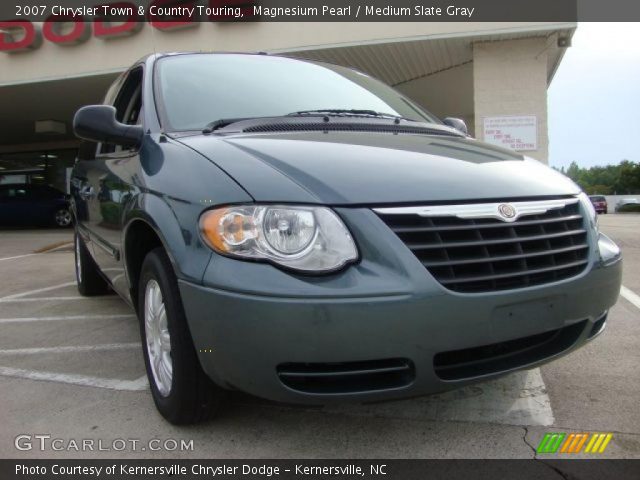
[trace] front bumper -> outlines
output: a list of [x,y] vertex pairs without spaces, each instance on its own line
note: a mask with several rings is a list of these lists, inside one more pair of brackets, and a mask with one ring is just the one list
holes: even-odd
[[552,284],[516,290],[481,294],[459,294],[444,289],[398,239],[388,233],[384,224],[364,211],[345,210],[339,213],[347,217],[362,250],[362,261],[341,273],[325,277],[292,276],[270,265],[247,263],[216,256],[205,273],[204,286],[180,281],[180,289],[191,332],[204,370],[219,385],[273,400],[291,403],[324,404],[339,401],[375,401],[443,391],[519,369],[532,367],[577,349],[603,330],[606,312],[617,300],[621,282],[622,263],[619,256],[603,261],[594,240],[589,267],[577,277]]

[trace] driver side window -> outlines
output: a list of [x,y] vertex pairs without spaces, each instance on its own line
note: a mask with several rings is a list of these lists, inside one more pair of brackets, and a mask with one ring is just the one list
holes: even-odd
[[[131,125],[142,125],[142,89],[143,71],[142,67],[138,67],[130,72],[122,85],[113,105],[116,109],[116,119],[120,122]],[[111,144],[102,144],[100,150],[101,154],[113,153],[123,151],[122,147]]]

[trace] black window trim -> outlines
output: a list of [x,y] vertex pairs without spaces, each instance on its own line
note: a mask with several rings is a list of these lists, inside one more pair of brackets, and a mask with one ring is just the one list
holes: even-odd
[[[112,98],[105,98],[103,105],[115,106],[115,105],[130,75],[137,70],[140,70],[142,74],[140,84],[141,107],[138,115],[142,115],[142,127],[145,128],[145,116],[143,115],[144,105],[143,99],[144,97],[144,85],[146,68],[144,62],[139,62],[134,65],[123,73],[117,80],[119,84]],[[105,159],[109,158],[118,159],[131,157],[137,155],[139,152],[139,147],[125,150],[109,152],[102,152],[103,142],[96,143],[95,159]]]

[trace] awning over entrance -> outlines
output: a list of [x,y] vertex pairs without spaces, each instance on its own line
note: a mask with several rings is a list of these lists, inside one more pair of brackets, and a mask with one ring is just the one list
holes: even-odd
[[393,86],[403,85],[411,81],[466,64],[473,61],[473,44],[479,42],[494,42],[543,36],[548,38],[550,43],[549,47],[553,54],[548,56],[549,83],[561,58],[563,50],[556,48],[557,38],[571,38],[574,28],[568,25],[567,28],[554,28],[550,30],[523,31],[469,34],[459,35],[425,36],[421,38],[392,41],[372,42],[365,44],[343,46],[339,45],[323,48],[313,48],[280,52],[297,57],[349,66],[370,74]]

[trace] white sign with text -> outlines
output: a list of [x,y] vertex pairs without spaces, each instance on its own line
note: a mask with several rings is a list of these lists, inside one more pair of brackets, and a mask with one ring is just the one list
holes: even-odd
[[529,151],[538,149],[537,134],[537,115],[514,115],[512,116],[501,116],[483,117],[484,142],[519,151]]

